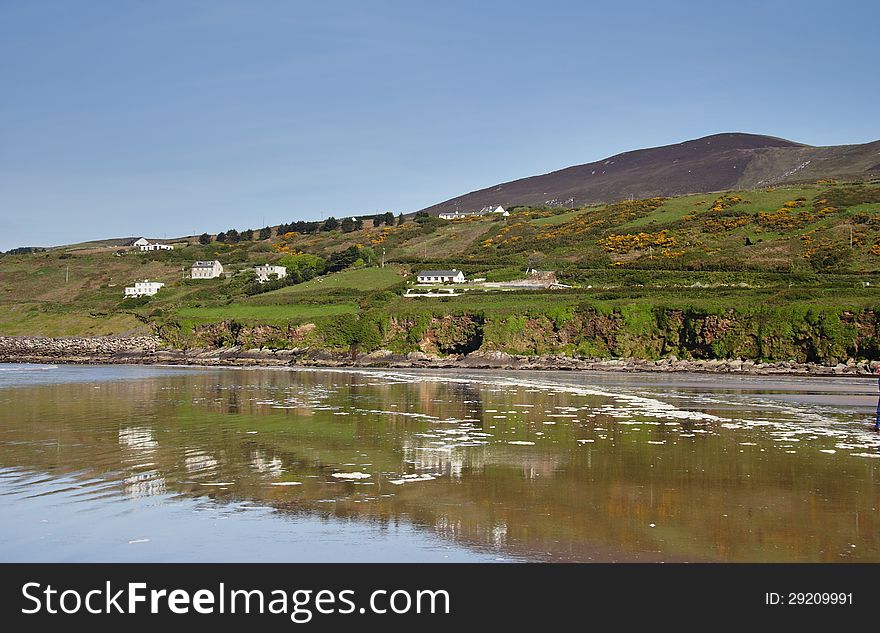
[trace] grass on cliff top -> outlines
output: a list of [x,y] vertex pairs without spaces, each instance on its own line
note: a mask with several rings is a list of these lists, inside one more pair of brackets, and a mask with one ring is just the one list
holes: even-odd
[[309,319],[357,312],[357,306],[350,303],[337,303],[322,305],[311,304],[295,305],[246,305],[233,303],[225,306],[217,307],[188,307],[179,309],[176,314],[184,320],[203,322],[217,322],[229,319],[234,319],[240,321],[257,321],[269,323],[277,323],[298,322]]
[[428,312],[436,314],[451,313],[482,313],[487,316],[523,313],[537,313],[550,314],[581,304],[589,304],[610,311],[632,306],[678,308],[693,308],[717,314],[732,309],[743,312],[751,312],[764,308],[779,308],[794,304],[810,306],[822,310],[862,309],[880,307],[880,287],[855,288],[825,287],[774,287],[763,288],[648,288],[630,287],[585,289],[551,291],[490,293],[471,291],[460,297],[442,298],[399,298],[386,307],[391,312],[405,314]]

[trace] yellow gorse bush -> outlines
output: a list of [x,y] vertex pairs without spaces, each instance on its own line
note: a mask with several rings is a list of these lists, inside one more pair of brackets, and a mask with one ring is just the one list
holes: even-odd
[[664,230],[656,233],[649,233],[643,232],[632,234],[611,235],[599,241],[599,245],[607,252],[622,254],[635,250],[643,250],[649,247],[665,248],[674,247],[676,244],[676,239]]

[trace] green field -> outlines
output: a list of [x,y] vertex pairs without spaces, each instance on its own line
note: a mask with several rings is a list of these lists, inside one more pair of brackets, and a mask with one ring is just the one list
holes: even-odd
[[260,295],[260,297],[267,297],[325,291],[339,289],[350,289],[366,291],[383,289],[401,282],[404,278],[401,274],[402,269],[398,266],[390,266],[383,268],[366,268],[341,271],[337,273],[319,277],[297,285],[289,286]]
[[179,309],[176,314],[183,319],[191,321],[210,322],[231,319],[246,321],[260,321],[270,323],[301,322],[305,320],[342,314],[353,314],[357,312],[357,307],[352,304],[338,303],[340,304],[319,305],[309,304],[297,305],[259,306],[235,304],[220,307],[186,308]]
[[580,210],[570,211],[556,214],[545,217],[538,217],[530,220],[530,223],[539,226],[549,226],[562,224],[571,220],[576,216],[584,212],[585,211]]

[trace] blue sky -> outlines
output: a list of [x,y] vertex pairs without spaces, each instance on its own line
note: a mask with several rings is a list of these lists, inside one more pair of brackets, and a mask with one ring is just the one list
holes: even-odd
[[0,1],[0,251],[17,246],[70,243],[93,238],[142,235],[158,238],[354,213],[412,211],[468,191],[642,147],[666,144],[724,131],[764,133],[818,145],[866,142],[880,138],[877,27],[880,11],[876,2],[625,2],[404,2],[142,1]]

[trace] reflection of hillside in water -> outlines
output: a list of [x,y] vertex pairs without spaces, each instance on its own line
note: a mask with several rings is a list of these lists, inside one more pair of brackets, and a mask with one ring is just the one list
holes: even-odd
[[379,524],[407,521],[459,542],[536,557],[569,560],[840,560],[842,556],[879,560],[876,461],[810,452],[788,454],[759,428],[727,432],[717,423],[689,420],[621,419],[609,396],[435,379],[414,381],[392,375],[345,372],[233,371],[192,372],[130,381],[44,385],[0,390],[0,402],[6,412],[0,424],[0,464],[33,473],[72,474],[84,483],[82,498],[111,503],[113,497],[209,496],[216,499],[253,501],[283,510],[366,519]]

